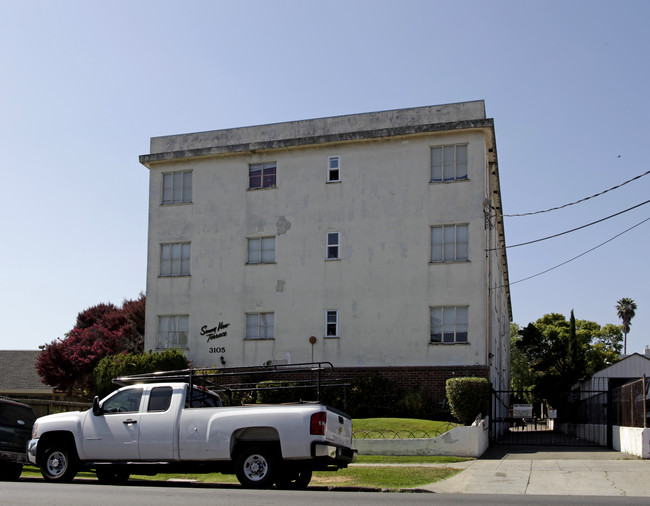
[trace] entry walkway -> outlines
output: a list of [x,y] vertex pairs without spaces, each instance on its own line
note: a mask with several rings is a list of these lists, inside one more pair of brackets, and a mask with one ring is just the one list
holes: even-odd
[[437,493],[468,494],[572,495],[583,496],[650,496],[650,462],[627,454],[605,449],[563,447],[559,448],[510,446],[493,446],[480,459],[458,466],[465,469],[452,478],[420,488]]

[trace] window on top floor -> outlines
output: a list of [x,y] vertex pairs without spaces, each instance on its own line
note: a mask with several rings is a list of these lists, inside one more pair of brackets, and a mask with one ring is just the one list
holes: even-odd
[[334,156],[328,156],[328,165],[327,182],[338,182],[342,179],[340,177],[341,163],[339,154]]
[[467,144],[460,144],[456,145],[447,145],[431,147],[431,182],[442,182],[468,179],[467,154]]
[[164,205],[192,203],[192,171],[178,171],[174,172],[163,173],[163,180],[162,203]]
[[254,189],[271,188],[276,186],[276,162],[268,162],[264,163],[249,164],[249,189]]

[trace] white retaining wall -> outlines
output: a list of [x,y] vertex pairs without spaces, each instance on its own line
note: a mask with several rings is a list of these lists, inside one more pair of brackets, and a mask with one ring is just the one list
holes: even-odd
[[650,459],[650,429],[644,428],[614,426],[612,430],[612,445],[615,450],[623,452],[640,457],[644,459]]
[[384,439],[353,439],[353,445],[360,455],[423,456],[435,456],[480,457],[489,447],[488,419],[484,418],[479,422],[469,426],[456,427],[436,438]]

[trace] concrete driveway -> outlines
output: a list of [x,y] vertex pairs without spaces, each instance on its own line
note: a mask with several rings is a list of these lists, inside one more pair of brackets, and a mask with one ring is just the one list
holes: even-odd
[[465,470],[454,477],[421,488],[438,493],[469,494],[569,495],[588,496],[650,496],[650,462],[627,454],[600,448],[568,447],[535,447],[494,445],[478,460],[457,465]]

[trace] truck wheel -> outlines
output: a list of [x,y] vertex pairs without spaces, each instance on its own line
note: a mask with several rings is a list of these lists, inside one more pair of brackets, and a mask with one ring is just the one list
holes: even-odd
[[276,462],[271,451],[265,448],[257,447],[250,447],[244,449],[239,455],[236,460],[235,469],[238,480],[244,488],[258,488],[256,489],[270,488],[274,482],[273,478]]
[[46,448],[42,458],[40,467],[42,475],[46,481],[59,482],[69,482],[73,480],[77,472],[77,467],[76,456],[68,447],[62,446],[54,446]]
[[127,471],[118,471],[107,469],[96,469],[96,476],[98,481],[103,484],[121,485],[127,482],[131,474]]
[[288,468],[290,469],[285,469],[280,472],[281,476],[275,479],[275,482],[278,489],[291,490],[306,489],[311,480],[312,476],[312,470],[301,470]]
[[22,464],[13,462],[2,462],[0,465],[0,481],[15,481],[19,479],[22,472],[23,466]]

